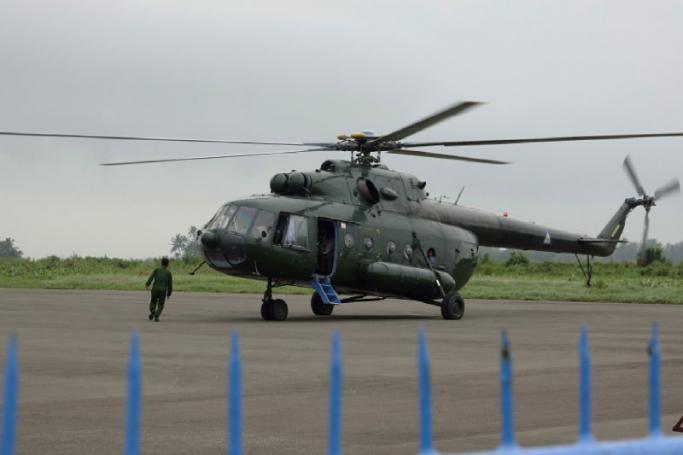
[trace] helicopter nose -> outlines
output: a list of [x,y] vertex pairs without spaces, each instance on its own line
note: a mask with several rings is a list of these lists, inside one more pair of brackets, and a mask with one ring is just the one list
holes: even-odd
[[221,243],[224,256],[231,265],[236,266],[244,262],[246,258],[245,239],[241,236],[236,234],[228,233],[223,236]]
[[223,267],[237,266],[246,260],[246,254],[245,241],[243,237],[237,234],[227,232],[205,231],[200,238],[206,256],[211,262]]
[[220,237],[214,232],[210,231],[206,231],[201,235],[200,240],[203,246],[210,249],[214,249],[220,245]]

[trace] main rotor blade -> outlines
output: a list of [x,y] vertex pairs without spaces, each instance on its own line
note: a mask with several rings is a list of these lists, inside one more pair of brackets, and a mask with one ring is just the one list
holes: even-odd
[[399,129],[391,133],[382,136],[369,142],[370,146],[376,145],[382,142],[391,141],[396,141],[416,133],[433,125],[453,116],[460,114],[482,103],[470,101],[465,101],[451,106],[428,117]]
[[403,149],[396,149],[385,152],[387,153],[423,157],[445,159],[491,164],[511,164],[508,162],[488,159],[467,157],[456,155],[451,155],[429,152]]
[[657,189],[654,193],[654,197],[655,201],[657,201],[666,196],[677,193],[680,193],[680,183],[678,179],[673,179],[673,180]]
[[262,156],[273,155],[292,154],[309,152],[328,151],[331,149],[325,148],[318,148],[314,149],[310,149],[290,151],[255,153],[236,154],[224,155],[218,155],[194,157],[149,160],[133,161],[124,162],[102,163],[99,165],[104,166],[116,166],[125,165],[146,164],[155,163],[172,162],[187,161],[204,160],[228,158],[241,157]]
[[635,134],[605,135],[573,136],[534,138],[507,139],[487,140],[453,141],[429,142],[403,143],[403,145],[408,147],[419,146],[470,146],[493,145],[510,144],[533,143],[556,142],[578,141],[607,140],[642,138],[673,137],[678,137],[683,136],[683,132],[675,132],[671,133],[657,133]]
[[640,196],[645,196],[645,191],[636,174],[635,169],[629,156],[627,156],[623,162],[623,166],[626,172],[629,176],[637,191]]
[[99,135],[73,134],[54,133],[28,132],[0,131],[0,135],[9,136],[38,137],[69,138],[109,140],[144,141],[179,142],[202,143],[242,144],[245,145],[281,145],[304,146],[328,146],[332,147],[336,143],[314,143],[292,142],[247,141],[235,140],[207,139],[183,138],[153,137],[127,136]]

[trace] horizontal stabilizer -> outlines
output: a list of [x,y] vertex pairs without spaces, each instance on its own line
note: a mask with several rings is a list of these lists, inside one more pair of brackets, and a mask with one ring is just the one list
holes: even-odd
[[628,243],[628,241],[627,240],[617,239],[595,239],[579,238],[577,241],[580,243]]

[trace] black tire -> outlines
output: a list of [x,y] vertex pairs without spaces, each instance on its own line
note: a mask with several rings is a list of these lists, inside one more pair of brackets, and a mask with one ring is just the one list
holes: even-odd
[[465,309],[465,304],[464,300],[457,291],[451,291],[444,297],[441,306],[441,313],[443,318],[447,320],[457,320],[461,319],[464,315]]
[[270,311],[270,306],[271,301],[266,301],[262,303],[261,308],[261,315],[262,319],[266,321],[271,320]]
[[283,321],[287,319],[288,313],[288,307],[285,301],[281,299],[276,299],[269,302],[269,320],[279,321]]
[[316,291],[311,298],[311,308],[314,314],[318,316],[327,316],[331,315],[334,309],[334,305],[328,304],[323,303],[322,299]]

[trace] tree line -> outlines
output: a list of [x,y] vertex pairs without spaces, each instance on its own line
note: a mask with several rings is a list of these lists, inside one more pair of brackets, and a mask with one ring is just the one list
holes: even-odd
[[[576,262],[574,254],[530,251],[484,247],[480,247],[480,257],[485,257],[494,262],[507,263],[512,256],[513,262],[519,260],[520,255],[532,262]],[[189,258],[201,255],[201,247],[195,226],[191,226],[186,234],[176,234],[171,240],[171,254],[177,258]],[[683,242],[663,244],[651,238],[647,243],[649,263],[655,260],[664,260],[675,264],[683,262]],[[639,243],[626,243],[618,245],[615,251],[611,256],[603,258],[596,257],[595,260],[601,262],[638,262]]]
[[[509,261],[512,256],[523,255],[531,262],[576,262],[575,255],[568,253],[555,253],[532,251],[521,251],[510,249],[505,249],[486,247],[480,247],[480,257],[488,257],[491,261],[505,263]],[[647,243],[647,255],[650,260],[664,260],[676,264],[683,262],[683,242],[663,244],[651,238]],[[618,245],[615,251],[611,256],[605,257],[594,257],[595,261],[604,263],[615,262],[628,262],[633,263],[638,261],[639,243],[627,243]]]
[[8,237],[1,241],[0,242],[0,257],[15,258],[21,258],[23,255],[23,253],[16,245],[15,239],[11,238],[12,237]]
[[[521,252],[516,250],[485,247],[480,247],[480,257],[487,257],[490,261],[505,263],[514,255],[513,261],[519,260],[517,255],[522,254],[531,262],[574,262],[576,258],[572,254],[525,251]],[[179,233],[173,236],[170,241],[170,254],[176,258],[193,258],[201,255],[201,247],[197,233],[198,229],[192,225],[185,234]],[[648,242],[649,253],[654,259],[659,258],[675,264],[683,262],[683,242],[663,244],[651,238]],[[638,243],[619,244],[612,256],[594,259],[600,262],[637,262],[639,247]],[[9,258],[23,258],[23,253],[16,243],[15,239],[7,236],[4,240],[0,240],[0,257]]]

